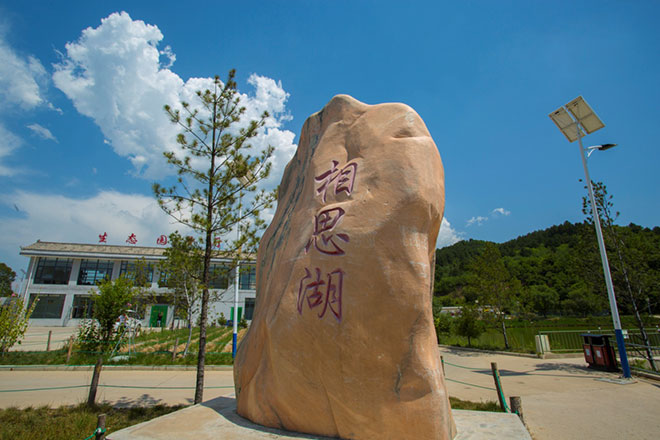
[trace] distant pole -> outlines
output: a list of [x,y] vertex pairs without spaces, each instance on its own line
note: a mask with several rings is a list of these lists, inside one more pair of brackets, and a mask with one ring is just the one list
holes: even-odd
[[48,336],[47,343],[46,351],[49,352],[50,350],[51,340],[52,334],[52,330],[49,330]]
[[608,295],[616,339],[624,378],[630,378],[632,377],[625,347],[625,341],[623,336],[619,314],[608,260],[600,223],[600,219],[588,170],[585,152],[583,147],[579,121],[576,121],[576,127],[578,136],[579,146],[589,194],[593,221],[596,232]]
[[74,338],[72,335],[69,339],[68,349],[67,354],[66,361],[67,365],[69,363],[72,352]]
[[[238,318],[239,290],[239,267],[240,265],[241,251],[239,246],[239,253],[237,262],[235,270],[235,293],[234,300],[233,323],[232,350],[232,358],[235,358],[237,349]],[[240,219],[242,214],[240,205],[239,201],[239,220],[237,223],[237,241],[241,242],[240,241]],[[241,201],[242,199],[242,193],[241,195]]]

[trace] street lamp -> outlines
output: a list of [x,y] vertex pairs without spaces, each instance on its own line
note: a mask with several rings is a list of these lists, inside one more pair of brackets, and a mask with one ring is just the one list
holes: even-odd
[[[240,264],[241,252],[239,248],[238,259],[235,270],[235,289],[234,302],[233,325],[232,348],[232,358],[235,358],[237,349],[238,318],[239,298],[239,282]],[[242,213],[242,190],[239,193],[239,209],[237,227],[237,241],[240,242],[241,237],[240,228]],[[245,175],[238,177],[240,184],[244,187],[248,186],[253,178],[252,173],[248,171]]]
[[[601,228],[600,221],[587,165],[587,156],[582,144],[582,137],[604,127],[604,124],[583,98],[579,96],[550,114],[549,116],[569,141],[573,142],[577,139],[579,144],[581,157],[584,169],[598,242],[603,270],[606,283],[614,329],[624,378],[631,378],[631,374],[625,347],[625,343],[622,330],[608,261]],[[615,144],[605,144],[587,147],[588,155],[597,150],[604,151],[617,145]]]

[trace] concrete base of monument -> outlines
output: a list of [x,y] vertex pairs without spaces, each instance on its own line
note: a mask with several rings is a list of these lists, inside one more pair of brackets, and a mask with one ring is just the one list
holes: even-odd
[[[279,430],[255,424],[243,418],[236,413],[235,399],[230,397],[218,397],[218,398],[109,434],[107,440],[163,440],[167,439],[188,440],[252,440],[329,439],[331,438]],[[521,440],[531,440],[529,433],[516,415],[512,414],[459,410],[453,410],[458,433],[454,440],[498,439]]]

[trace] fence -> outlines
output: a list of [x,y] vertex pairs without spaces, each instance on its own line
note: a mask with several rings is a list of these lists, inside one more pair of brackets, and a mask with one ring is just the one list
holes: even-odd
[[[652,328],[647,331],[650,345],[647,347],[639,331],[629,331],[624,335],[626,352],[630,358],[635,359],[645,360],[652,371],[645,368],[634,364],[630,366],[634,369],[643,370],[658,374],[654,367],[657,368],[658,360],[660,357],[660,333]],[[595,334],[608,335],[614,347],[618,351],[615,335],[613,329],[599,329],[595,330],[590,330],[545,331],[539,331],[539,336],[547,336],[549,345],[548,352],[581,352],[583,349],[583,334]],[[649,358],[649,350],[652,358],[656,362],[651,362]]]

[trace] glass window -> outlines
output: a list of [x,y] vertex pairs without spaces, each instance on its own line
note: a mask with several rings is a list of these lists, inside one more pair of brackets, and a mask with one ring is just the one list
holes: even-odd
[[65,297],[67,295],[43,294],[30,294],[30,305],[38,297],[39,299],[31,317],[31,318],[50,319],[59,319],[61,318]]
[[100,281],[111,278],[114,262],[105,260],[88,260],[82,259],[77,284],[80,285],[95,285]]
[[248,265],[243,265],[240,270],[239,289],[246,290],[256,290],[256,267],[253,263]]
[[209,281],[209,287],[212,289],[228,289],[230,281],[232,272],[230,267],[223,265],[219,265],[215,264],[210,266]]
[[[120,275],[132,280],[136,280],[136,262],[122,261],[120,267]],[[153,280],[153,276],[154,268],[152,262],[145,265],[141,265],[144,271],[143,275],[145,281],[145,285],[150,285]]]
[[74,295],[71,318],[78,319],[87,319],[92,318],[92,306],[93,304],[90,296],[82,295]]
[[245,303],[244,308],[245,312],[244,317],[247,320],[252,320],[253,318],[254,309],[255,305],[255,298],[245,298]]
[[170,287],[169,282],[169,272],[165,271],[166,270],[161,269],[159,273],[159,277],[158,284],[159,287]]
[[39,258],[34,278],[34,284],[68,284],[70,276],[73,259],[51,258]]

